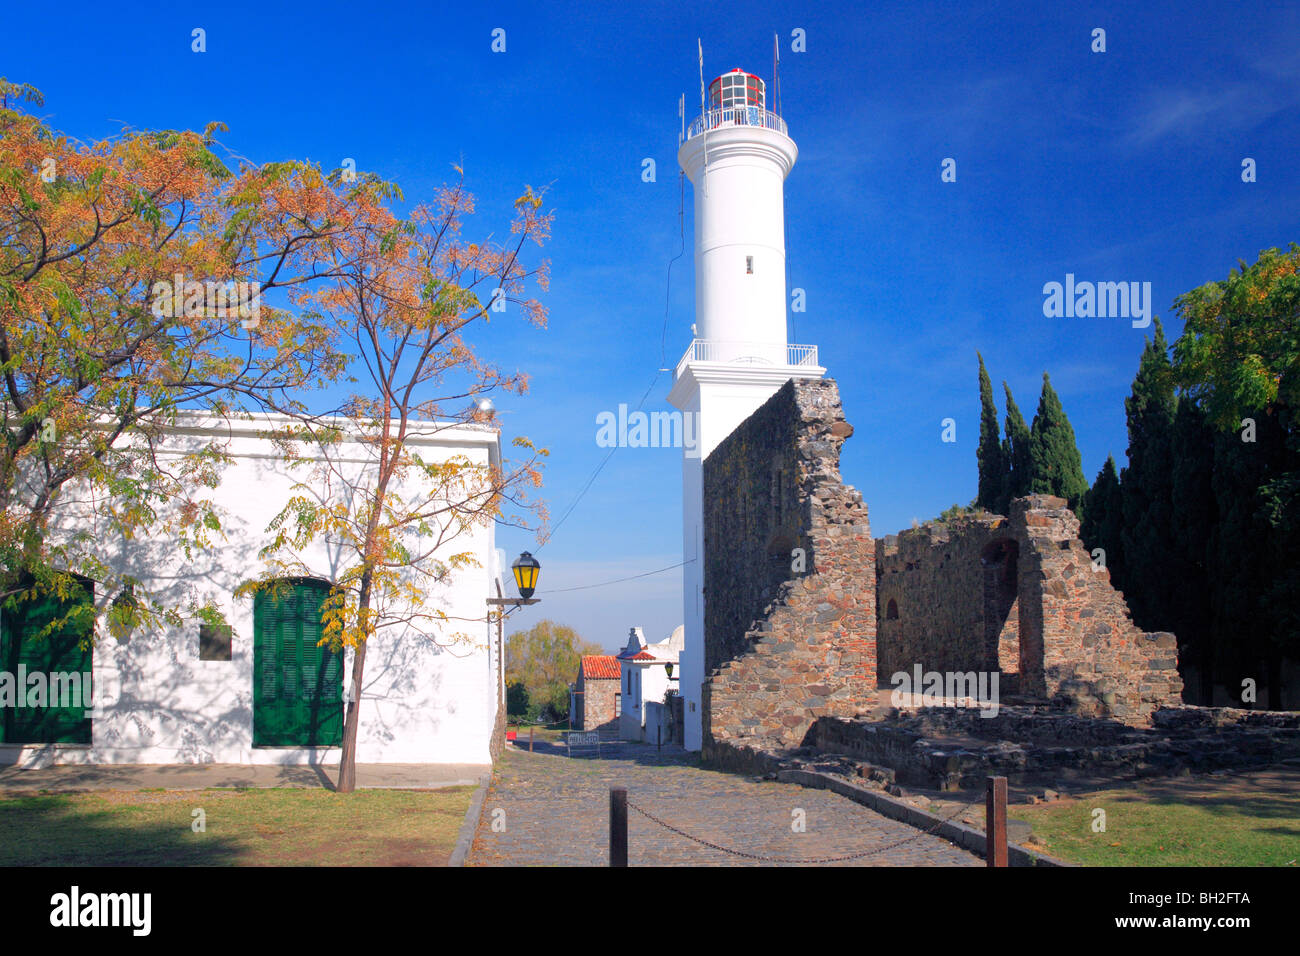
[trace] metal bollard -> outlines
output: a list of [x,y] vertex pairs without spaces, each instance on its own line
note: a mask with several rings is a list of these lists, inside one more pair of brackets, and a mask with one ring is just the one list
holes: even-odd
[[989,777],[987,781],[986,802],[986,866],[991,867],[1008,867],[1007,829],[1007,777]]
[[613,786],[610,790],[609,851],[609,866],[614,867],[627,867],[628,851],[627,808],[627,787]]

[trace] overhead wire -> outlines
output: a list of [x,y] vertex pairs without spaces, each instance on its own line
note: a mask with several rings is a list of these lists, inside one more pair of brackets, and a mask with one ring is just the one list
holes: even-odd
[[[665,302],[665,309],[661,334],[661,358],[657,371],[636,406],[636,410],[640,410],[666,368],[666,333],[670,313],[671,293],[671,275],[673,266],[684,254],[684,188],[685,172],[679,171],[679,236],[680,244],[679,253],[670,260],[667,267]],[[555,533],[573,512],[620,446],[615,444],[609,451],[592,473],[577,495],[565,510],[558,521],[550,528],[537,548],[538,552],[547,545]]]
[[555,594],[590,589],[638,579],[682,567],[696,560],[691,558],[670,566],[630,576],[592,584],[572,587],[548,590],[546,594]]

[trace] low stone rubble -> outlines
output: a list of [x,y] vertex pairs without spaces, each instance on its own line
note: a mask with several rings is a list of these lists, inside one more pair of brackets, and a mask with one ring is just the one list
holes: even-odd
[[908,797],[907,786],[944,792],[982,788],[988,776],[1005,776],[1013,787],[1025,789],[1027,803],[1061,800],[1064,791],[1111,781],[1194,774],[1220,774],[1287,761],[1300,761],[1300,712],[1245,711],[1228,708],[1183,707],[1155,712],[1151,729],[1071,714],[1052,704],[1004,706],[996,717],[980,718],[977,712],[961,709],[891,710],[883,719],[820,717],[801,747],[715,745],[712,758],[731,769],[763,775],[775,774],[779,769],[798,769],[830,774],[897,796]]

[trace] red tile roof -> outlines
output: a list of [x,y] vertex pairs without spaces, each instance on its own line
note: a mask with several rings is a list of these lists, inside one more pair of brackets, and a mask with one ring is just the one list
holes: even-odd
[[659,660],[656,656],[643,650],[634,655],[628,655],[622,654],[618,657],[623,660],[639,661],[646,660]]
[[592,655],[581,657],[581,672],[584,679],[610,679],[617,680],[621,679],[621,669],[618,659],[611,655]]

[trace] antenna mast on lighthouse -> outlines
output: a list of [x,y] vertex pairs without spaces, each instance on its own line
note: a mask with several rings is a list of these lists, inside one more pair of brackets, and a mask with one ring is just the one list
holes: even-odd
[[778,34],[774,33],[774,63],[773,78],[776,89],[775,106],[776,114],[781,115],[781,91],[779,69],[779,39]]

